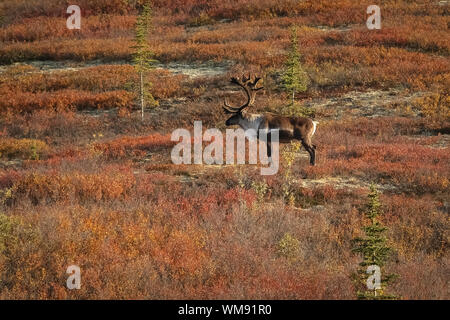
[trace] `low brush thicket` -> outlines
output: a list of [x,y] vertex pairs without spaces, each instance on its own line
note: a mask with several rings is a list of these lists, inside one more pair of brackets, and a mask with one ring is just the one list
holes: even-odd
[[[285,206],[280,184],[269,181],[266,194],[258,197],[254,187],[239,186],[239,177],[235,176],[236,185],[228,187],[223,179],[214,186],[201,184],[209,182],[206,178],[194,178],[195,187],[169,172],[151,171],[136,178],[128,168],[109,166],[104,173],[72,172],[10,173],[1,175],[1,184],[8,187],[2,196],[3,208],[9,213],[0,215],[3,248],[2,255],[2,297],[43,298],[182,298],[232,298],[238,295],[250,298],[354,298],[351,280],[347,277],[357,260],[351,255],[349,242],[358,232],[363,223],[357,209],[365,203],[365,191],[350,192],[337,189],[331,185],[303,189],[301,199],[308,199],[301,214],[292,205]],[[445,274],[439,272],[446,256],[445,217],[441,203],[428,195],[411,197],[393,194],[383,196],[385,211],[384,223],[389,225],[389,236],[397,254],[396,272],[406,279],[403,286],[396,287],[396,292],[406,298],[418,298],[415,288],[420,283],[432,281],[435,285],[418,296],[446,296]],[[77,264],[83,269],[83,289],[75,292],[66,290],[64,269],[71,264]],[[419,276],[416,270],[432,266],[432,272]],[[418,264],[415,269],[404,268],[412,262]],[[244,170],[243,175],[253,175],[252,171]],[[318,203],[325,207],[319,210]]]

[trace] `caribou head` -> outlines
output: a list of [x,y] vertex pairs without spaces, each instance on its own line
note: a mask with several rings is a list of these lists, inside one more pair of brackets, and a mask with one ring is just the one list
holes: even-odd
[[247,100],[244,104],[239,107],[234,107],[229,105],[226,99],[225,99],[223,108],[226,114],[232,114],[231,117],[224,123],[228,126],[235,125],[239,125],[243,120],[245,118],[243,114],[244,109],[254,104],[255,100],[256,93],[265,87],[257,87],[257,83],[262,79],[256,76],[252,82],[250,75],[247,78],[243,75],[241,79],[236,77],[232,77],[230,82],[239,86],[244,90]]

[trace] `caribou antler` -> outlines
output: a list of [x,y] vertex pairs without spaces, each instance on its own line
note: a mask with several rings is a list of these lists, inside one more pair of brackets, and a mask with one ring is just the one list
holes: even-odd
[[223,108],[226,113],[237,113],[241,111],[245,108],[254,104],[256,92],[264,88],[265,87],[260,87],[256,88],[257,84],[262,78],[256,76],[252,82],[249,74],[246,78],[244,74],[241,79],[236,77],[232,77],[230,81],[231,83],[236,84],[243,88],[247,97],[247,102],[239,107],[234,107],[229,105],[226,99],[225,99]]

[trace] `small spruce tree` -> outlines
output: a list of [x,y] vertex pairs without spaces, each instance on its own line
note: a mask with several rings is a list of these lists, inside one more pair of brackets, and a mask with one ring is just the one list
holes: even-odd
[[131,48],[135,49],[133,56],[133,63],[139,76],[139,102],[141,109],[141,118],[144,119],[144,112],[145,106],[154,106],[158,104],[150,92],[151,87],[151,83],[146,80],[146,76],[153,67],[152,64],[157,61],[153,59],[153,53],[150,49],[148,42],[148,36],[152,26],[152,12],[151,1],[147,0],[143,5],[138,16],[135,28],[135,45]]
[[291,44],[287,59],[284,68],[282,78],[283,88],[288,92],[289,92],[292,98],[292,105],[294,105],[296,92],[305,92],[307,89],[309,83],[309,79],[301,63],[301,55],[298,49],[297,27],[293,26],[291,29]]
[[[384,274],[384,267],[392,252],[392,248],[389,247],[384,233],[387,229],[378,220],[379,215],[382,214],[381,208],[381,204],[379,200],[379,194],[374,185],[372,183],[368,196],[369,200],[365,212],[365,217],[369,220],[369,224],[363,227],[365,237],[361,238],[360,237],[353,239],[353,252],[361,254],[363,260],[360,264],[356,274],[353,275],[356,285],[358,299],[393,299],[397,297],[386,293],[386,286],[395,279],[396,274]],[[381,277],[380,278],[380,288],[369,289],[367,285],[367,281],[372,274],[367,273],[368,267],[374,265],[380,268]]]

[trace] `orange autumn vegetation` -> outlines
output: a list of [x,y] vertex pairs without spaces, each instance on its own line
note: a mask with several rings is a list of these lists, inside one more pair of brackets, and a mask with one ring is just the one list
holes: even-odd
[[[3,291],[3,297],[54,298],[88,298],[93,296],[107,298],[181,298],[234,297],[237,291],[250,298],[352,298],[352,284],[343,272],[324,269],[324,265],[339,266],[344,261],[357,262],[349,253],[345,243],[358,232],[362,221],[356,209],[347,210],[340,206],[344,198],[357,206],[364,200],[364,192],[344,193],[330,186],[304,189],[302,199],[310,199],[303,207],[318,203],[337,210],[338,218],[329,212],[305,210],[300,216],[297,211],[278,202],[273,207],[267,203],[264,207],[257,205],[255,191],[233,187],[224,189],[219,184],[215,187],[187,189],[169,176],[158,173],[150,173],[135,180],[130,174],[120,168],[108,167],[106,174],[52,173],[26,175],[17,178],[11,173],[13,186],[5,204],[12,213],[22,211],[21,215],[1,215],[2,227],[8,231],[2,241],[10,249],[3,252],[2,275],[7,291]],[[402,263],[396,268],[406,279],[398,289],[405,295],[412,294],[421,273],[399,267],[413,262],[421,264],[431,257],[439,258],[445,255],[444,219],[437,211],[430,216],[422,214],[423,210],[435,211],[441,204],[427,196],[419,196],[412,202],[407,196],[387,195],[382,199],[385,204],[386,220],[390,228],[390,238]],[[77,262],[82,269],[85,289],[78,292],[65,290],[60,284],[64,279],[63,266]],[[287,233],[298,239],[308,235],[288,256],[280,255],[280,239]],[[438,296],[446,290],[443,284],[420,292],[420,297]],[[427,266],[439,284],[439,262],[433,262]],[[417,253],[425,250],[429,253],[417,260]],[[112,283],[121,283],[121,291],[117,292]],[[30,214],[29,205],[36,213],[45,211],[45,215]]]
[[[421,1],[413,6],[406,1],[387,2],[383,8],[383,29],[373,32],[366,29],[364,25],[366,3],[362,1],[336,1],[332,3],[319,3],[312,1],[285,1],[281,4],[272,0],[260,2],[248,0],[237,3],[233,1],[205,2],[192,1],[181,6],[175,1],[168,3],[155,3],[155,28],[152,34],[152,47],[157,59],[163,62],[178,61],[232,60],[249,65],[255,65],[267,68],[279,68],[283,62],[284,50],[288,45],[289,32],[285,29],[292,24],[301,25],[299,36],[303,55],[313,79],[313,84],[319,87],[333,85],[350,86],[375,86],[388,87],[397,82],[415,89],[421,89],[436,85],[444,88],[449,86],[448,71],[448,64],[444,58],[422,54],[430,52],[448,56],[449,42],[446,35],[447,21],[445,17],[445,6],[432,5],[427,1]],[[105,15],[105,7],[86,3],[86,27],[75,35],[64,27],[64,17],[58,20],[62,27],[35,19],[57,19],[49,8],[58,6],[47,0],[45,7],[51,18],[40,16],[26,20],[18,19],[5,29],[3,37],[4,45],[0,50],[0,61],[7,62],[30,60],[58,60],[71,59],[81,61],[100,59],[107,61],[131,59],[133,16],[117,16],[117,12],[134,12],[133,8],[120,5],[115,9],[108,4],[109,15]],[[207,14],[210,18],[206,29],[187,26],[186,30],[180,23],[190,24],[191,15]],[[232,19],[230,23],[219,23],[221,19]],[[92,15],[97,10],[101,11],[103,15]],[[351,65],[353,72],[343,71]],[[343,32],[350,25],[352,30]],[[27,28],[30,24],[36,28]]]
[[134,138],[132,137],[122,137],[109,142],[97,143],[93,146],[94,150],[101,152],[104,155],[109,158],[118,158],[126,156],[141,156],[145,155],[147,151],[157,151],[163,149],[167,149],[175,145],[176,142],[171,141],[170,135],[163,135],[158,134],[145,137]]
[[15,202],[19,200],[29,199],[33,204],[37,204],[42,201],[49,203],[56,201],[67,201],[74,200],[82,202],[89,200],[112,200],[127,196],[129,190],[134,184],[134,176],[128,172],[122,172],[118,171],[113,176],[111,173],[101,174],[82,174],[78,173],[67,175],[61,175],[57,173],[42,174],[36,173],[30,173],[19,178],[14,184],[5,200]]
[[31,139],[26,139],[2,138],[0,141],[0,158],[12,159],[16,158],[25,159],[32,159],[36,160],[41,156],[46,154],[49,152],[49,148],[45,142],[39,140]]
[[[46,109],[60,111],[74,110],[117,109],[132,109],[136,99],[136,92],[129,87],[138,78],[130,65],[106,65],[83,69],[81,77],[77,71],[47,73],[40,73],[35,68],[17,67],[11,68],[4,73],[0,75],[0,93],[3,97],[0,101],[0,113],[20,113]],[[185,89],[181,89],[186,77],[182,75],[173,75],[169,72],[164,70],[157,70],[148,77],[148,81],[154,84],[152,89],[154,97],[159,99],[183,95],[189,92]],[[128,90],[118,90],[125,88]]]

